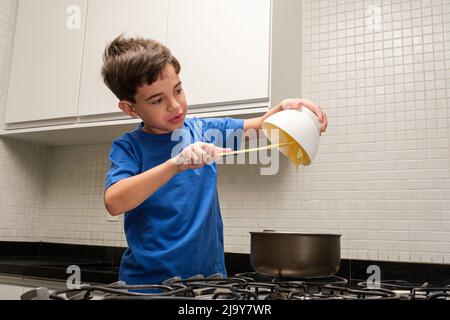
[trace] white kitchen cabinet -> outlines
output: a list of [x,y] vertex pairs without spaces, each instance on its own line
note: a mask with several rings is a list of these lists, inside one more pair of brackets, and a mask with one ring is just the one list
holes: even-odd
[[4,284],[0,284],[0,300],[20,300],[20,296],[25,292],[23,287],[18,285]]
[[19,0],[13,53],[5,119],[6,124],[53,119],[60,119],[57,123],[66,123],[75,122],[74,118],[77,114],[77,108],[82,55],[82,46],[84,35],[84,16],[87,0]]
[[169,5],[169,14],[167,44],[182,65],[181,76],[190,107],[197,107],[247,102],[252,101],[269,101],[270,41],[271,0],[248,0],[244,1],[236,0],[170,0]]
[[[103,83],[101,76],[102,56],[105,46],[119,34],[152,38],[166,44],[180,61],[182,67],[180,76],[183,82],[191,114],[201,117],[212,116],[252,116],[260,114],[287,97],[301,96],[301,0],[132,0],[78,0],[21,0],[8,99],[6,128],[0,134],[49,145],[62,145],[108,143],[122,132],[134,127],[139,120],[132,120],[118,109],[118,100]],[[79,30],[64,38],[65,30],[53,30],[58,20],[58,13],[69,3],[80,3],[82,13],[88,17]],[[46,33],[52,35],[41,42],[36,40]],[[72,123],[60,123],[68,118]],[[69,72],[64,68],[70,65]]]
[[19,275],[10,275],[2,274],[0,277],[0,300],[20,300],[21,296],[25,293],[35,288],[40,288],[38,287],[46,288],[51,291],[56,290],[61,290],[66,288],[66,281],[62,280],[37,278],[26,277]]
[[118,107],[118,100],[110,90],[104,84],[101,76],[102,56],[106,45],[122,33],[126,36],[139,36],[156,40],[166,43],[168,0],[90,0],[88,8],[86,34],[83,53],[83,61],[79,104],[78,111],[78,116],[92,116],[99,117],[111,114],[118,114],[127,117]]

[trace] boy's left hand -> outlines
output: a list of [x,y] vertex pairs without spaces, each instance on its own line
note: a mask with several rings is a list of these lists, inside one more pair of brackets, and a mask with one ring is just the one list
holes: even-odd
[[315,103],[306,99],[296,98],[294,99],[286,99],[282,101],[281,100],[280,106],[282,110],[293,109],[302,109],[300,108],[305,107],[307,108],[317,115],[317,116],[322,124],[322,126],[320,132],[321,133],[325,132],[328,125],[327,117],[325,112],[323,112],[319,106]]

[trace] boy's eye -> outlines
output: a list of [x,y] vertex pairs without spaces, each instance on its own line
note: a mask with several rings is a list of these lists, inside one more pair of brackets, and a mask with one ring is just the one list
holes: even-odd
[[162,101],[161,97],[160,99],[153,101],[152,104],[158,104]]
[[177,88],[176,93],[179,94],[184,90],[181,88],[179,89],[178,90]]

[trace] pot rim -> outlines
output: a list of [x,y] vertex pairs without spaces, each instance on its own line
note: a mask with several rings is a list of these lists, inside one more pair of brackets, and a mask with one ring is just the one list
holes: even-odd
[[339,234],[311,233],[299,233],[293,232],[279,231],[268,230],[268,231],[253,232],[249,232],[252,236],[253,234],[258,235],[258,234],[265,235],[291,235],[304,236],[308,236],[335,237],[341,237],[342,235],[343,234]]

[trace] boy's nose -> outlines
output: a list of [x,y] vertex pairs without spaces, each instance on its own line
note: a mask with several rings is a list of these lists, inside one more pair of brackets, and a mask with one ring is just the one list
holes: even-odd
[[173,98],[172,98],[168,106],[168,111],[173,111],[181,108],[181,104],[177,99]]

